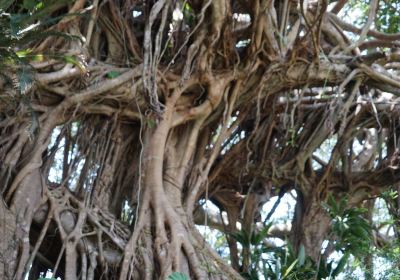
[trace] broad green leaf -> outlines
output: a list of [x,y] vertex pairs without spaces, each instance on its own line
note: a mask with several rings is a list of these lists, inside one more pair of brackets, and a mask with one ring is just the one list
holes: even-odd
[[300,267],[304,265],[306,257],[305,252],[305,248],[303,244],[301,244],[299,249],[298,258],[298,264]]
[[24,49],[26,50],[21,50],[16,52],[16,54],[19,58],[23,58],[29,55],[32,51],[31,49]]
[[189,280],[189,278],[184,274],[179,272],[175,272],[168,276],[167,280]]
[[121,73],[118,71],[110,71],[106,73],[106,77],[110,79],[113,79],[119,76],[120,76]]

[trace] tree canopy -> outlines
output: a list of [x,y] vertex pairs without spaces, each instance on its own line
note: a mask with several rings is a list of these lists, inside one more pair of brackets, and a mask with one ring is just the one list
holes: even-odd
[[[365,279],[374,279],[374,264],[379,256],[395,267],[400,265],[399,223],[400,139],[399,104],[400,88],[400,1],[259,0],[251,1],[206,0],[110,1],[0,0],[0,218],[0,276],[4,279],[38,279],[48,269],[62,279],[285,279],[335,279],[353,260],[361,262]],[[291,195],[295,205],[291,222],[283,226],[271,218],[285,195]],[[226,252],[218,254],[199,231],[199,225],[215,231],[227,241],[221,245]],[[394,269],[385,276],[398,280],[400,273]],[[267,214],[262,207],[275,200]],[[386,210],[385,214],[376,216],[377,209]],[[214,210],[207,207],[212,202]]]

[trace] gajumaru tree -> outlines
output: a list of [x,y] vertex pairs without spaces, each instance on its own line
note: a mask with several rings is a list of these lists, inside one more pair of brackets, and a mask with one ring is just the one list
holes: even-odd
[[[240,249],[229,234],[230,265],[223,261],[207,244],[194,226],[205,222],[202,204],[205,199],[212,200],[227,217],[224,223],[208,219],[210,224],[229,233],[242,230],[249,234],[258,230],[256,225],[262,205],[272,197],[293,190],[297,191],[297,204],[291,230],[286,234],[297,251],[301,246],[312,260],[319,261],[322,242],[328,237],[331,219],[322,206],[330,194],[337,198],[348,196],[348,207],[356,206],[396,184],[400,178],[398,166],[399,106],[396,97],[400,92],[399,61],[399,34],[389,34],[376,30],[377,20],[389,3],[372,0],[360,26],[336,15],[349,4],[341,0],[328,6],[328,1],[229,1],[225,0],[185,1],[160,0],[156,1],[26,1],[0,1],[2,27],[0,91],[0,231],[0,275],[5,279],[22,279],[29,274],[32,280],[49,267],[64,279],[164,279],[174,272],[182,272],[192,279],[241,279],[240,273],[249,269],[249,248]],[[316,154],[326,139],[335,139],[335,146],[324,159]]]

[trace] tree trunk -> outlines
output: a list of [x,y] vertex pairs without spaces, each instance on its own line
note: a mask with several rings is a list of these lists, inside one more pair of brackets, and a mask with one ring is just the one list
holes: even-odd
[[[224,262],[207,244],[197,230],[192,217],[204,199],[211,198],[222,209],[228,212],[229,230],[237,232],[236,223],[249,235],[255,230],[255,219],[266,200],[284,186],[295,187],[298,178],[303,182],[322,179],[324,189],[300,187],[292,230],[291,240],[297,252],[302,245],[313,260],[318,261],[322,243],[329,229],[329,219],[321,206],[320,193],[335,188],[357,186],[371,194],[371,186],[384,187],[400,181],[398,149],[387,149],[385,159],[377,159],[373,150],[358,156],[358,169],[352,169],[354,158],[349,145],[358,137],[373,145],[360,131],[373,127],[386,140],[385,129],[397,144],[398,107],[394,98],[381,94],[387,92],[399,93],[396,71],[397,55],[372,51],[369,57],[369,43],[384,47],[395,43],[396,38],[365,28],[349,27],[328,10],[328,1],[301,1],[301,9],[292,1],[231,1],[225,0],[179,1],[166,0],[150,1],[52,1],[31,7],[31,2],[2,1],[0,14],[6,45],[0,47],[0,188],[2,200],[0,204],[0,275],[7,279],[23,279],[32,264],[42,267],[55,268],[63,279],[87,278],[152,279],[166,279],[172,272],[183,272],[192,279],[241,279],[236,271],[251,269],[251,246],[239,251],[237,241],[228,238],[233,268]],[[316,157],[324,142],[334,138],[343,148],[330,151],[330,163]],[[343,30],[361,34],[360,41],[352,42]],[[63,34],[67,36],[43,38],[49,26],[52,35]],[[263,192],[254,192],[256,181]],[[362,42],[366,35],[377,39]],[[337,13],[343,5],[338,5],[334,9]]]
[[321,253],[321,248],[323,241],[327,238],[327,234],[329,231],[330,219],[326,212],[314,196],[304,197],[298,190],[298,197],[296,205],[295,212],[292,224],[291,240],[297,253],[300,247],[303,245],[307,256],[311,257],[314,261],[319,262]]
[[[160,279],[166,279],[172,272],[177,271],[183,272],[192,279],[240,279],[239,275],[208,249],[202,237],[197,234],[192,234],[196,231],[192,219],[192,213],[185,211],[182,202],[182,195],[183,185],[186,180],[186,165],[193,156],[195,142],[197,138],[198,126],[189,127],[178,134],[171,129],[172,107],[167,106],[160,122],[154,130],[150,128],[144,132],[143,156],[141,160],[142,167],[140,197],[139,214],[135,223],[134,231],[125,249],[120,279],[125,279],[131,273],[142,279],[152,279],[155,275]],[[146,254],[153,251],[154,261]],[[188,188],[189,192],[194,186],[189,184]]]
[[34,213],[41,203],[41,177],[39,169],[34,169],[30,174],[23,179],[18,189],[13,196],[11,206],[9,210],[2,202],[0,208],[1,222],[0,227],[3,233],[0,243],[1,245],[1,250],[0,267],[4,268],[0,275],[4,275],[4,279],[22,279],[26,263],[29,257],[30,249],[30,242],[29,235]]
[[16,237],[16,230],[17,226],[15,217],[11,211],[7,208],[3,201],[0,201],[0,227],[1,231],[0,246],[0,273],[4,278],[6,280],[13,279],[16,268],[18,261],[18,240]]

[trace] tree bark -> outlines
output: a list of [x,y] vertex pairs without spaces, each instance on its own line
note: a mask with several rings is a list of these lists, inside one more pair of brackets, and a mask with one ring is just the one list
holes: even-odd
[[298,196],[292,225],[291,240],[297,253],[300,247],[303,245],[307,256],[311,257],[315,262],[319,262],[321,254],[321,247],[323,242],[327,236],[328,231],[329,233],[330,218],[322,207],[315,196],[304,196],[298,191]]

